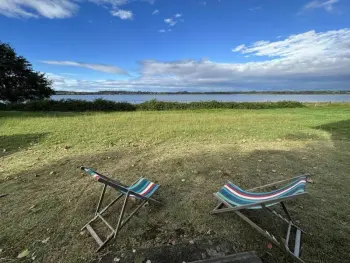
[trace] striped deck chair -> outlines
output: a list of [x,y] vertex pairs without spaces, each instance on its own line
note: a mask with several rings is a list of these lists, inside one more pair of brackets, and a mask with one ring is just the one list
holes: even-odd
[[[161,204],[160,202],[152,198],[152,196],[160,186],[142,177],[130,186],[123,185],[118,181],[114,180],[95,171],[89,168],[85,167],[81,167],[81,170],[85,173],[91,176],[99,182],[103,184],[103,188],[96,208],[95,215],[81,230],[87,229],[99,246],[97,251],[101,250],[111,239],[116,237],[124,225],[148,202],[153,202],[157,204]],[[114,204],[123,197],[125,196],[122,208],[119,215],[119,219],[116,228],[112,227],[102,215],[104,213]],[[102,241],[95,231],[91,225],[96,219],[101,219],[104,224],[111,230],[105,241]],[[103,201],[105,194],[107,186],[108,186],[116,190],[119,194],[115,199],[103,208],[101,210],[101,205]],[[130,213],[128,217],[124,218],[124,214],[127,203],[130,198],[128,197],[132,197],[141,201],[141,203]]]
[[[214,196],[219,200],[219,204],[213,209],[212,214],[217,214],[227,212],[234,212],[264,236],[269,239],[272,243],[285,250],[286,253],[291,256],[299,262],[305,262],[300,258],[302,234],[305,232],[294,224],[284,202],[308,194],[305,190],[307,179],[306,175],[302,175],[294,178],[273,183],[244,191],[233,183],[229,182],[222,187]],[[271,222],[277,234],[277,239],[276,237],[260,227],[245,215],[240,212],[245,209],[262,209],[265,213],[267,217]],[[287,224],[287,233],[285,239],[278,229],[275,220],[276,218]],[[288,185],[273,191],[267,192],[255,192],[256,190],[270,187],[274,187],[283,183]],[[284,217],[269,207],[280,204],[287,218]],[[294,247],[290,248],[292,244],[290,244],[291,234],[294,236]]]

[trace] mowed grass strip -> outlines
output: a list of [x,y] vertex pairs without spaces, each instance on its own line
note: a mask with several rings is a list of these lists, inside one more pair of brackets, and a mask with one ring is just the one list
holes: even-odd
[[[183,242],[204,238],[221,238],[225,240],[235,240],[240,251],[256,249],[262,256],[266,251],[266,241],[233,214],[218,216],[208,215],[216,203],[212,195],[228,179],[243,187],[250,187],[288,178],[303,173],[310,173],[315,183],[307,185],[311,197],[289,203],[294,218],[308,233],[304,241],[304,258],[320,262],[346,262],[350,256],[347,244],[350,244],[350,209],[347,203],[350,197],[350,104],[334,105],[310,105],[306,108],[263,110],[199,110],[189,111],[93,113],[54,113],[0,112],[0,194],[9,194],[0,199],[0,240],[1,258],[14,261],[19,253],[27,248],[36,262],[88,262],[109,251],[161,245],[170,241]],[[101,186],[86,176],[82,176],[78,168],[82,165],[90,166],[125,183],[130,183],[142,175],[162,185],[158,196],[166,205],[159,209],[151,206],[143,210],[121,233],[120,239],[114,241],[100,254],[94,254],[95,245],[94,240],[86,234],[80,234],[80,228],[93,214]],[[289,262],[276,250],[272,250],[275,262]],[[257,220],[264,223],[264,218],[257,216]],[[110,214],[112,222],[117,215]]]

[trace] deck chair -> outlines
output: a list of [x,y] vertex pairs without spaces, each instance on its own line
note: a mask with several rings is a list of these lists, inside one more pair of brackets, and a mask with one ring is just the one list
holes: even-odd
[[[96,208],[95,215],[81,230],[87,229],[99,246],[97,251],[101,250],[111,239],[116,237],[125,224],[148,202],[153,202],[157,204],[161,204],[162,203],[151,197],[157,190],[160,186],[144,178],[141,178],[134,183],[129,187],[120,183],[119,181],[114,180],[95,171],[89,168],[85,167],[81,167],[81,170],[87,174],[90,175],[99,182],[103,184],[103,188]],[[110,223],[102,216],[110,207],[124,196],[125,198],[119,215],[119,219],[116,227],[112,227]],[[105,241],[102,241],[90,224],[100,218],[104,224],[111,230]],[[115,199],[103,208],[101,210],[101,205],[103,201],[105,194],[107,186],[108,186],[116,190],[119,194]],[[127,203],[130,198],[131,197],[140,200],[141,202],[130,214],[128,217],[124,218],[124,214]]]
[[[234,212],[245,221],[274,244],[281,248],[289,255],[299,262],[305,262],[300,258],[301,248],[302,234],[306,233],[294,224],[284,202],[288,200],[295,199],[304,195],[308,194],[305,190],[307,179],[307,175],[303,175],[290,179],[281,181],[258,187],[245,191],[240,188],[231,182],[229,182],[222,187],[214,196],[219,200],[219,204],[214,208],[211,214],[217,214],[227,212]],[[245,209],[262,209],[274,228],[278,238],[263,229],[240,211]],[[282,220],[288,226],[286,236],[279,231],[276,224],[276,219]],[[270,192],[254,192],[257,190],[280,185],[286,182],[286,186]],[[284,217],[269,207],[280,204],[287,218]],[[295,235],[294,242],[294,247],[290,248],[293,244],[290,244],[291,233]]]

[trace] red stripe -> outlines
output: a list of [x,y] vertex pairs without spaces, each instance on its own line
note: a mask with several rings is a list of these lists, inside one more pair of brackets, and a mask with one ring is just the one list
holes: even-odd
[[146,192],[142,194],[144,196],[148,194],[155,186],[155,184],[154,183],[150,183],[153,184]]

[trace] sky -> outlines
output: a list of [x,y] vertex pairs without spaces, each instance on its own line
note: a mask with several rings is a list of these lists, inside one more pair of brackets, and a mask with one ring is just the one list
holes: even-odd
[[147,0],[0,0],[0,41],[8,43],[21,55],[28,59],[36,70],[44,73],[53,81],[54,90],[81,91],[116,90],[145,91],[240,91],[305,90],[350,90],[350,0]]

